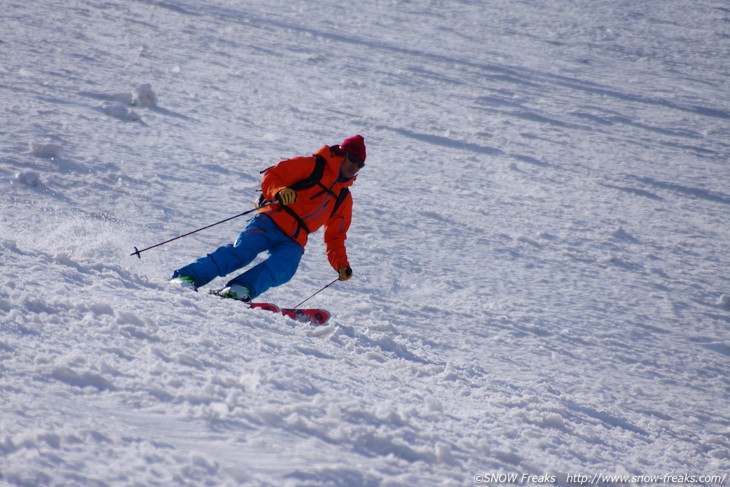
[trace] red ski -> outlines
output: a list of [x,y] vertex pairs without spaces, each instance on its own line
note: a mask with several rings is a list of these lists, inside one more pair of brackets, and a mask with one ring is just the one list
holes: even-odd
[[325,325],[331,316],[327,310],[314,308],[309,308],[307,309],[282,309],[280,310],[282,314],[298,321],[308,322],[314,325]]
[[259,309],[263,309],[268,311],[277,312],[297,321],[309,323],[315,325],[325,325],[331,316],[329,312],[323,309],[317,309],[313,308],[305,309],[290,309],[286,308],[282,309],[275,305],[270,303],[246,303],[252,308]]
[[329,311],[322,309],[316,308],[300,309],[280,308],[277,305],[269,303],[247,303],[251,308],[262,309],[276,313],[280,313],[294,320],[312,324],[313,325],[324,325],[330,318]]
[[[290,309],[286,308],[282,309],[275,305],[270,303],[259,303],[245,302],[241,301],[242,303],[247,305],[251,308],[256,309],[261,309],[278,313],[280,313],[294,320],[301,322],[309,323],[313,325],[325,325],[331,316],[329,312],[323,309],[310,308],[308,309]],[[222,297],[219,293],[220,290],[211,290],[210,293]]]

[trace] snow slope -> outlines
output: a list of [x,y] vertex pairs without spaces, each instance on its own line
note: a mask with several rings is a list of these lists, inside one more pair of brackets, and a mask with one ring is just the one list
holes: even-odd
[[[457,486],[488,482],[492,475],[517,473],[519,486],[535,483],[522,475],[544,475],[549,484],[574,485],[579,473],[595,484],[626,483],[608,476],[690,475],[694,485],[721,485],[730,464],[730,278],[730,193],[729,8],[720,0],[643,2],[378,0],[345,7],[340,1],[146,0],[4,0],[0,20],[0,108],[5,122],[0,132],[0,485]],[[359,132],[366,136],[369,160],[353,189],[356,207],[348,247],[355,278],[330,288],[309,302],[334,312],[329,326],[317,328],[167,285],[171,270],[235,238],[246,221],[240,219],[131,258],[134,246],[147,246],[249,209],[257,194],[258,172],[281,159],[306,154]],[[313,236],[296,278],[265,296],[280,305],[294,305],[334,278],[319,234]]]

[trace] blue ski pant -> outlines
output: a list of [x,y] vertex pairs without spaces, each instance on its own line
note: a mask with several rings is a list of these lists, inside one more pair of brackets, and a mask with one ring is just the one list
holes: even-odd
[[271,288],[288,282],[295,274],[304,251],[302,247],[284,234],[271,219],[261,214],[255,217],[244,230],[233,245],[224,246],[188,265],[174,271],[173,277],[187,276],[193,279],[198,287],[204,286],[217,277],[223,277],[248,265],[262,252],[268,251],[268,258],[229,281],[227,285],[239,284],[248,288],[252,299]]

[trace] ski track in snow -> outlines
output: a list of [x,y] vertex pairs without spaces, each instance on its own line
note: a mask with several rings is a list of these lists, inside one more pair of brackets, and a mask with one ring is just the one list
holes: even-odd
[[[284,485],[473,485],[479,473],[553,474],[558,485],[568,485],[568,474],[659,474],[723,475],[730,461],[729,366],[730,281],[727,277],[730,203],[727,31],[730,11],[716,2],[673,0],[651,5],[625,1],[586,5],[576,2],[391,0],[344,8],[337,2],[229,1],[8,1],[0,21],[0,107],[7,122],[0,132],[0,221],[0,485]],[[279,316],[167,286],[170,270],[235,238],[245,221],[231,222],[132,258],[132,250],[241,212],[255,199],[261,169],[359,132],[367,137],[368,163],[354,187],[355,215],[347,243],[356,278],[332,287],[310,302],[334,312],[330,325],[313,329]],[[316,233],[292,282],[269,292],[266,299],[286,307],[300,301],[334,277]]]

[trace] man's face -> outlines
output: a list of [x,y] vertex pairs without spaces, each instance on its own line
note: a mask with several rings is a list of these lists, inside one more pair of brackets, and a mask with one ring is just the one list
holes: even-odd
[[340,168],[340,175],[345,179],[352,179],[365,164],[355,160],[355,158],[350,155],[346,153],[345,158]]

